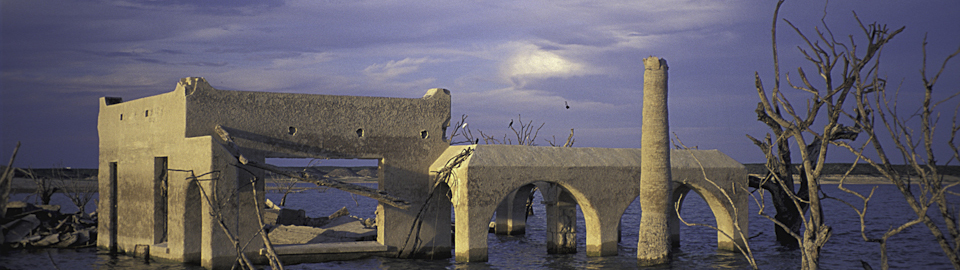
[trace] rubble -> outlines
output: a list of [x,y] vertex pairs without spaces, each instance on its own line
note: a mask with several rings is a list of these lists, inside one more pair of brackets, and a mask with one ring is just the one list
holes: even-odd
[[347,168],[337,168],[326,174],[325,177],[330,178],[334,178],[353,177],[359,177],[359,175],[355,173],[351,170]]
[[276,245],[328,243],[341,242],[370,241],[376,240],[377,234],[375,219],[366,219],[348,215],[349,211],[344,207],[329,216],[313,218],[306,216],[304,210],[281,209],[276,220],[276,227],[268,232],[271,242]]
[[53,247],[60,248],[83,247],[94,245],[96,241],[97,229],[97,216],[96,212],[88,214],[80,212],[73,214],[61,214],[59,205],[35,205],[24,202],[14,201],[7,204],[6,217],[0,221],[0,248],[4,249],[11,248],[34,248]]

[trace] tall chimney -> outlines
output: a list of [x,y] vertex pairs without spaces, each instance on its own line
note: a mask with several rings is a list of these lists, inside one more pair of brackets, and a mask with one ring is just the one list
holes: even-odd
[[637,253],[638,263],[642,265],[655,265],[669,262],[669,252],[671,248],[670,234],[668,223],[669,211],[674,211],[670,202],[671,185],[668,112],[667,103],[667,72],[668,68],[666,60],[651,56],[643,60],[645,68],[644,74],[641,146],[641,160],[640,199],[642,213],[641,218]]

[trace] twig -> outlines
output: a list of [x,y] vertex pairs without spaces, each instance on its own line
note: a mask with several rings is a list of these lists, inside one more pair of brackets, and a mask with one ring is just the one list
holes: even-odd
[[351,184],[331,179],[325,179],[303,172],[296,172],[290,171],[271,165],[250,160],[241,154],[238,146],[226,130],[222,126],[218,125],[215,129],[219,136],[223,140],[229,145],[232,150],[231,152],[239,161],[242,164],[261,169],[285,176],[298,179],[302,181],[339,189],[347,192],[372,198],[377,200],[382,203],[402,209],[408,209],[410,205],[408,201],[389,195],[385,191],[381,191],[364,186]]
[[[265,231],[265,225],[263,222],[263,215],[261,212],[262,207],[261,207],[258,195],[257,188],[253,186],[252,190],[253,194],[253,198],[255,205],[258,223],[259,225],[258,234],[260,234],[264,242],[264,244],[267,250],[267,257],[272,269],[276,269],[283,270],[283,266],[278,256],[275,251],[271,241]],[[256,185],[256,177],[251,178],[251,185]],[[245,168],[238,166],[236,167],[246,171],[252,175],[254,174]]]
[[[172,171],[189,172],[191,176],[184,180],[190,181],[194,184],[196,184],[200,191],[202,196],[210,206],[214,216],[223,231],[234,245],[238,254],[238,260],[249,269],[256,269],[252,262],[248,259],[243,251],[243,247],[239,243],[239,238],[230,231],[228,226],[224,223],[224,219],[219,207],[209,197],[199,179],[195,174],[193,170],[186,170],[168,169]],[[210,174],[215,172],[210,172],[202,175]]]
[[419,233],[422,223],[422,216],[430,202],[435,198],[437,189],[441,183],[445,183],[450,187],[456,186],[456,182],[451,185],[450,181],[450,177],[453,173],[453,170],[459,167],[461,163],[465,161],[470,156],[475,149],[468,147],[457,155],[448,160],[445,166],[438,171],[435,171],[436,175],[435,182],[428,194],[426,199],[417,214],[404,243],[397,252],[397,257],[403,257],[403,253],[412,235],[417,235],[412,248],[407,254],[408,256],[418,250],[419,240]]
[[4,170],[2,175],[0,175],[0,205],[0,219],[4,218],[5,216],[7,202],[9,199],[9,195],[13,179],[14,171],[13,164],[21,144],[20,144],[19,140],[16,146],[12,153],[10,160],[7,166]]

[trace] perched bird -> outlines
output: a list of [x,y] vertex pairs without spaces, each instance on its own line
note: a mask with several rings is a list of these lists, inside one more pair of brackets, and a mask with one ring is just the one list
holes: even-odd
[[478,144],[479,143],[479,139],[478,137],[475,141],[475,144]]
[[461,129],[465,129],[467,127],[468,123],[463,123],[463,126],[462,124]]
[[508,128],[511,127],[513,126],[511,125],[515,122],[511,119],[510,123],[508,124]]
[[569,109],[570,107],[567,102],[568,101],[565,101],[565,105],[566,109]]

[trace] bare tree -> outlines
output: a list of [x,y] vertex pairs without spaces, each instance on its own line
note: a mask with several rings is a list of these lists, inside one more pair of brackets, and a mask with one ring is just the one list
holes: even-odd
[[36,202],[43,205],[49,205],[52,197],[59,189],[52,179],[48,177],[40,175],[32,169],[29,168],[27,169],[16,168],[16,170],[23,174],[32,180],[36,185],[36,189],[33,195],[37,195]]
[[[881,250],[881,267],[888,270],[887,253],[887,240],[910,226],[922,223],[928,228],[955,269],[960,269],[960,232],[957,209],[947,204],[947,195],[960,195],[947,189],[960,183],[944,183],[944,175],[938,170],[943,166],[960,162],[960,154],[955,142],[960,126],[956,123],[960,102],[955,102],[951,127],[947,133],[949,137],[950,158],[940,166],[934,149],[943,149],[934,140],[939,114],[936,109],[960,95],[960,91],[955,91],[935,101],[933,87],[951,59],[960,53],[960,48],[945,59],[940,68],[932,78],[927,75],[926,36],[923,42],[923,66],[920,71],[924,90],[923,103],[912,115],[899,112],[897,98],[900,88],[891,96],[884,81],[875,70],[863,81],[858,81],[856,86],[854,114],[848,115],[868,138],[860,146],[844,142],[833,143],[847,149],[861,160],[878,171],[895,185],[916,215],[914,219],[889,229],[879,237],[867,237],[864,219],[872,192],[866,196],[840,186],[842,190],[855,195],[863,201],[861,209],[851,205],[861,218],[861,236],[865,241],[879,243]],[[900,156],[909,168],[909,172],[902,172],[895,169],[890,158],[891,154]],[[944,222],[939,226],[929,212],[932,208],[940,210],[934,215]],[[914,130],[911,120],[915,120],[919,116],[920,132]],[[888,154],[883,145],[895,145],[896,150]],[[882,141],[879,131],[886,132],[890,139]],[[866,32],[870,31],[861,24],[861,28]],[[869,30],[877,27],[871,24]]]
[[[802,39],[806,44],[798,49],[808,62],[814,65],[822,81],[816,82],[810,80],[803,68],[797,68],[800,84],[794,84],[788,73],[786,77],[789,86],[808,95],[805,110],[797,110],[780,88],[780,70],[776,35],[779,11],[783,0],[776,4],[771,30],[775,79],[773,87],[768,94],[758,74],[755,74],[756,90],[760,99],[756,112],[759,120],[771,129],[775,138],[768,133],[763,141],[747,135],[763,152],[767,159],[767,168],[769,172],[765,178],[751,178],[751,186],[771,192],[777,212],[777,217],[771,217],[761,210],[760,215],[772,220],[778,229],[778,241],[786,243],[784,234],[790,235],[801,249],[802,269],[817,269],[819,265],[820,251],[831,235],[832,228],[824,222],[821,201],[820,181],[828,146],[840,140],[855,140],[859,133],[860,126],[846,126],[840,122],[844,105],[866,74],[873,72],[879,66],[877,57],[884,45],[905,28],[890,31],[886,26],[871,25],[869,30],[865,28],[867,43],[866,52],[858,51],[852,35],[847,43],[836,40],[830,29],[821,18],[823,29],[815,28],[816,37],[812,40],[788,20],[784,20]],[[793,183],[794,164],[790,159],[792,149],[790,140],[795,145],[801,159],[796,169],[800,182],[800,189],[794,192]],[[804,229],[800,233],[801,223]]]
[[92,200],[94,195],[98,193],[96,186],[91,187],[91,186],[84,183],[83,176],[80,172],[76,172],[73,174],[69,174],[66,169],[61,166],[56,169],[54,169],[52,177],[56,180],[48,180],[68,198],[78,209],[78,213],[85,214],[85,206]]
[[19,141],[13,151],[9,161],[6,167],[4,167],[0,176],[0,219],[3,219],[5,217],[6,209],[13,180],[15,172],[13,165],[20,147],[20,143]]
[[[521,115],[518,114],[517,125],[514,125],[515,121],[511,119],[507,127],[514,133],[515,139],[505,134],[499,138],[493,135],[486,134],[482,130],[478,130],[479,138],[472,134],[472,130],[468,125],[467,121],[468,115],[462,115],[460,120],[454,127],[451,138],[451,145],[460,144],[478,144],[481,140],[486,144],[509,144],[536,146],[536,140],[540,131],[546,123],[542,123],[538,126],[534,125],[533,120],[524,122]],[[555,136],[551,140],[543,139],[552,146],[572,147],[575,141],[574,136],[574,129],[572,129],[565,143],[561,145],[558,144]],[[458,141],[456,137],[463,137]],[[519,125],[519,130],[515,127]]]

